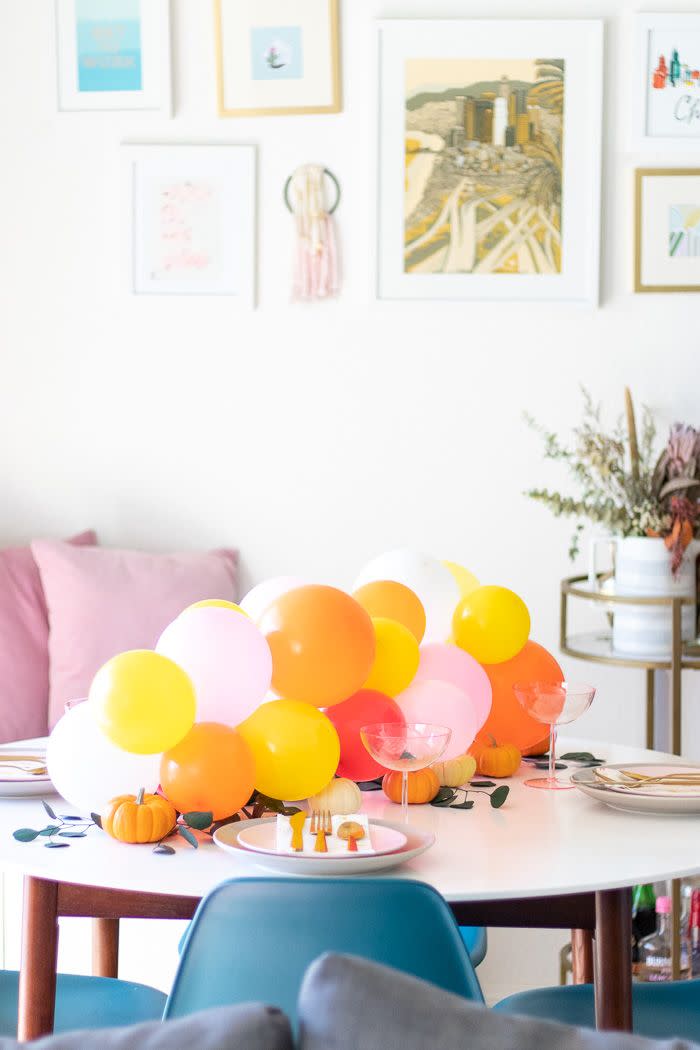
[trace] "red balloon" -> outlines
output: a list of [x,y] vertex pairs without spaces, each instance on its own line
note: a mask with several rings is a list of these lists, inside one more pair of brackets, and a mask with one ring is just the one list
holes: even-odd
[[540,681],[552,684],[561,684],[564,679],[563,671],[555,659],[544,647],[533,641],[528,641],[520,652],[509,661],[483,666],[492,684],[493,695],[491,711],[476,739],[476,744],[488,744],[491,736],[499,743],[511,743],[522,751],[530,748],[542,740],[546,727],[526,712],[517,699],[513,687],[515,683]]
[[356,781],[371,780],[383,775],[386,771],[367,751],[360,737],[360,729],[365,725],[382,722],[405,724],[405,719],[399,706],[394,700],[380,692],[372,690],[360,690],[348,699],[326,710],[326,715],[336,728],[340,741],[340,760],[337,771],[338,775]]

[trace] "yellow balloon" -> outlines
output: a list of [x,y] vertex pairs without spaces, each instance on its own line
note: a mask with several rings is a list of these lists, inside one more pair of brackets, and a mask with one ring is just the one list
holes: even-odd
[[213,607],[226,608],[240,613],[247,617],[249,616],[240,606],[235,603],[221,599],[209,599],[196,602],[187,607],[183,612],[198,608]]
[[194,722],[196,710],[195,690],[189,677],[180,666],[168,658],[150,650],[133,650],[115,656],[102,666],[93,679],[89,693],[89,701],[95,721],[112,743],[127,752],[142,754],[154,754],[170,749],[186,736]]
[[337,732],[330,720],[317,707],[301,701],[280,699],[264,703],[237,728],[252,752],[256,768],[255,787],[269,797],[294,802],[312,796],[328,784],[336,772],[340,756],[340,744]]
[[372,619],[376,642],[374,663],[363,688],[377,691],[393,698],[410,685],[417,672],[420,658],[418,641],[413,633],[404,625],[391,619],[378,617]]
[[461,598],[465,598],[480,586],[480,582],[475,575],[465,568],[457,563],[447,561],[443,561],[443,565],[448,569],[457,583],[460,593]]
[[507,661],[516,656],[526,644],[530,629],[530,616],[526,604],[514,591],[498,586],[481,586],[463,599],[456,608],[453,620],[453,632],[457,645],[483,664],[495,664]]

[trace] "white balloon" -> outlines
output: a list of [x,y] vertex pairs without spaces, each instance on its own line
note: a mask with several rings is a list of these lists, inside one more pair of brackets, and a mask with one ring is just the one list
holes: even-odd
[[360,587],[375,581],[389,580],[401,583],[411,589],[421,599],[426,615],[426,629],[423,642],[444,642],[451,636],[453,615],[460,598],[459,587],[449,570],[436,558],[407,549],[400,549],[382,554],[371,561],[362,569],[352,588],[353,593]]
[[306,586],[308,581],[294,576],[278,576],[264,581],[252,588],[239,603],[240,608],[255,622],[259,620],[264,612],[271,603],[284,594],[296,588]]
[[49,775],[56,791],[81,813],[103,812],[111,799],[122,794],[137,794],[141,787],[151,794],[159,785],[161,754],[138,755],[126,752],[115,746],[103,733],[94,720],[89,703],[83,703],[72,708],[61,718],[50,735],[47,747],[47,765]]

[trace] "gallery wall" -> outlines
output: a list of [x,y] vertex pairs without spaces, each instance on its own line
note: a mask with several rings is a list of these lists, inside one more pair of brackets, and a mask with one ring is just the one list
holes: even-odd
[[[533,613],[533,637],[557,647],[559,578],[572,571],[566,553],[571,529],[522,497],[523,488],[562,481],[522,422],[523,409],[562,431],[579,418],[581,382],[617,416],[626,383],[663,421],[698,421],[697,299],[691,294],[632,294],[632,175],[635,165],[694,164],[693,157],[629,153],[628,130],[634,112],[632,6],[613,0],[488,0],[343,0],[344,111],[340,115],[221,120],[216,117],[213,21],[209,0],[173,0],[174,119],[109,113],[55,115],[51,0],[0,0],[0,118],[2,127],[0,301],[0,481],[3,504],[0,539],[7,543],[95,526],[103,543],[159,550],[235,544],[241,549],[245,584],[283,572],[348,585],[365,559],[390,546],[409,545],[466,564],[486,582],[502,582],[521,592]],[[374,301],[376,89],[373,22],[376,17],[600,17],[606,20],[601,304],[597,310],[533,304]],[[259,152],[258,310],[237,312],[226,297],[130,296],[126,261],[128,213],[119,145],[121,141],[255,143]],[[289,305],[292,224],[280,197],[285,179],[298,163],[326,163],[341,179],[344,199],[337,215],[345,280],[340,301],[310,306]],[[569,674],[594,678],[601,687],[598,699],[578,727],[582,734],[643,743],[643,674],[568,663]],[[692,714],[700,683],[686,675],[684,730],[687,754],[700,757],[699,717]],[[694,5],[675,0],[668,10],[692,11]]]

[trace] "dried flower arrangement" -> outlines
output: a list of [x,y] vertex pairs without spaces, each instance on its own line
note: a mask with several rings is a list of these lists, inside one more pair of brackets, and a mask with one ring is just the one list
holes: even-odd
[[[601,406],[594,403],[588,391],[582,388],[584,406],[582,422],[573,432],[573,441],[570,447],[563,444],[557,435],[544,429],[526,414],[526,420],[543,438],[545,458],[564,463],[579,489],[578,497],[563,496],[560,492],[532,488],[525,494],[546,506],[557,516],[572,516],[602,525],[612,533],[620,536],[663,537],[671,554],[673,573],[678,570],[687,546],[700,530],[700,430],[681,423],[672,425],[667,443],[659,455],[655,450],[656,426],[649,407],[643,407],[641,431],[638,435],[632,398],[629,389],[625,390],[625,421],[620,420],[612,431],[606,431],[601,421]],[[578,553],[579,535],[584,526],[580,521],[576,528],[569,551],[572,558]]]

